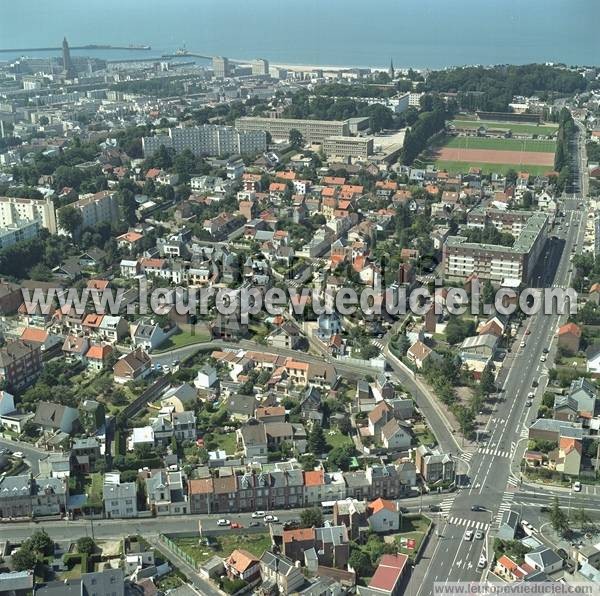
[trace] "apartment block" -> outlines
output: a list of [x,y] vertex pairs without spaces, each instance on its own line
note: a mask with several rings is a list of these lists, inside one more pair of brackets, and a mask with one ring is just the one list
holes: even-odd
[[452,236],[447,238],[443,250],[443,264],[444,278],[450,281],[465,281],[469,276],[474,275],[483,280],[499,283],[509,279],[527,283],[545,245],[547,234],[547,215],[540,213],[533,213],[522,228],[512,247],[468,242],[466,236]]
[[57,229],[55,208],[52,199],[48,197],[44,199],[32,199],[12,197],[0,197],[0,228],[6,228],[26,222],[40,221],[41,227],[48,229],[50,233],[56,233]]
[[269,64],[268,60],[264,59],[257,59],[252,62],[252,75],[257,76],[269,76]]
[[373,154],[373,138],[364,137],[333,136],[325,139],[323,145],[323,149],[327,158],[337,157],[345,160],[349,158],[356,159],[366,159]]
[[312,143],[323,143],[326,138],[333,136],[349,136],[349,125],[347,120],[343,121],[331,121],[300,119],[276,118],[254,117],[241,117],[235,121],[235,128],[240,131],[248,132],[265,131],[271,134],[272,138],[282,140],[287,140],[292,129],[298,130],[302,135],[305,141]]
[[119,216],[118,203],[115,192],[107,191],[100,191],[102,192],[86,194],[77,201],[68,205],[80,211],[82,216],[82,223],[81,228],[94,227],[105,222],[112,222],[117,220]]
[[232,127],[215,125],[204,125],[199,127],[171,128],[167,134],[147,137],[143,137],[142,144],[145,158],[150,156],[163,145],[178,152],[188,149],[197,156],[209,155],[214,156],[219,156],[235,154],[247,154],[263,152],[267,149],[267,137],[265,132],[261,130],[249,131],[239,131]]
[[229,60],[228,58],[220,56],[214,56],[212,59],[213,70],[215,78],[223,79],[229,77],[231,74],[231,70]]
[[20,389],[27,386],[32,383],[42,370],[42,366],[41,351],[39,345],[35,345],[21,340],[8,341],[0,350],[0,381],[5,381],[9,387],[16,389]]
[[42,227],[40,219],[31,221],[24,220],[17,223],[11,224],[9,226],[0,228],[0,250],[18,243],[19,242],[30,240],[37,237]]
[[467,227],[483,229],[487,225],[492,225],[501,232],[510,234],[516,237],[520,235],[528,221],[536,212],[530,211],[475,208],[467,215]]

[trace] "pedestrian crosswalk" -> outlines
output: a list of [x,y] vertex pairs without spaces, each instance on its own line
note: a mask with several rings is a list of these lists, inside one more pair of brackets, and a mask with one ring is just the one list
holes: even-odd
[[511,487],[517,487],[520,483],[520,481],[516,478],[512,476],[509,476],[508,478],[507,485]]
[[511,452],[503,449],[501,449],[498,446],[490,445],[492,446],[480,447],[478,451],[485,455],[491,455],[495,457],[499,457],[510,458],[511,456]]
[[499,526],[506,511],[510,510],[515,497],[515,493],[510,491],[505,491],[503,494],[503,498],[498,511],[494,520],[494,524],[497,528]]
[[474,455],[474,454],[473,450],[469,452],[462,452],[457,458],[467,463],[470,463]]
[[373,340],[372,343],[375,347],[377,347],[380,351],[383,350],[384,346],[383,342],[379,340]]
[[529,437],[529,428],[525,427],[521,429],[520,436],[521,439],[524,439]]
[[441,512],[447,515],[448,515],[453,505],[456,495],[454,494],[449,496],[448,496],[441,502],[440,506]]
[[456,517],[451,517],[448,519],[448,523],[454,525],[463,526],[468,529],[469,528],[476,530],[488,531],[489,527],[489,523],[464,518]]

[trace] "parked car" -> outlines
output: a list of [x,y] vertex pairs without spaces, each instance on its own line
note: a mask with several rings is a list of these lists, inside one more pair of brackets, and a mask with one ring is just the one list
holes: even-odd
[[481,555],[477,565],[477,568],[481,570],[485,568],[487,564],[487,559],[484,557],[486,556]]
[[255,519],[260,518],[264,518],[266,514],[266,512],[264,511],[256,511],[251,514],[251,517]]
[[528,399],[525,404],[526,407],[531,407],[532,405],[532,401],[529,399]]
[[263,521],[266,523],[277,523],[279,520],[280,519],[276,516],[269,514],[264,516]]
[[260,526],[260,523],[258,521],[254,520],[249,523],[249,527],[256,527]]
[[216,523],[218,527],[219,526],[230,526],[231,524],[230,520],[229,520],[225,518],[220,518],[222,519],[218,519]]
[[[572,490],[575,492],[580,492],[582,487],[581,488],[581,484],[579,481],[575,481],[572,486]],[[17,456],[16,452],[14,455]]]
[[237,522],[232,522],[230,526],[233,529],[239,529],[243,528],[243,525]]
[[18,452],[14,452],[13,455],[15,458],[22,459],[25,457],[23,453],[24,452],[16,451]]

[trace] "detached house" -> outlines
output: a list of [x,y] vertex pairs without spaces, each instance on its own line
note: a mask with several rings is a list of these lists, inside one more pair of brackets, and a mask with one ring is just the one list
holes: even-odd
[[39,427],[45,432],[52,433],[61,432],[69,435],[79,429],[79,413],[77,409],[50,402],[41,401],[38,404],[35,415],[32,421],[33,424]]
[[122,357],[116,362],[113,368],[114,382],[121,384],[143,378],[151,372],[151,360],[147,353],[142,348],[137,349]]
[[379,498],[369,504],[367,508],[367,518],[369,526],[372,531],[379,533],[398,531],[400,526],[400,515],[396,503],[392,501]]

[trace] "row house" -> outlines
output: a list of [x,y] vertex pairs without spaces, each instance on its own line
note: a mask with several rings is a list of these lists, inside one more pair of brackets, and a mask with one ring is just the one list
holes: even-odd
[[0,519],[17,518],[29,518],[60,515],[65,514],[68,492],[65,478],[52,478],[40,477],[33,479],[30,474],[16,476],[6,476],[0,479]]

